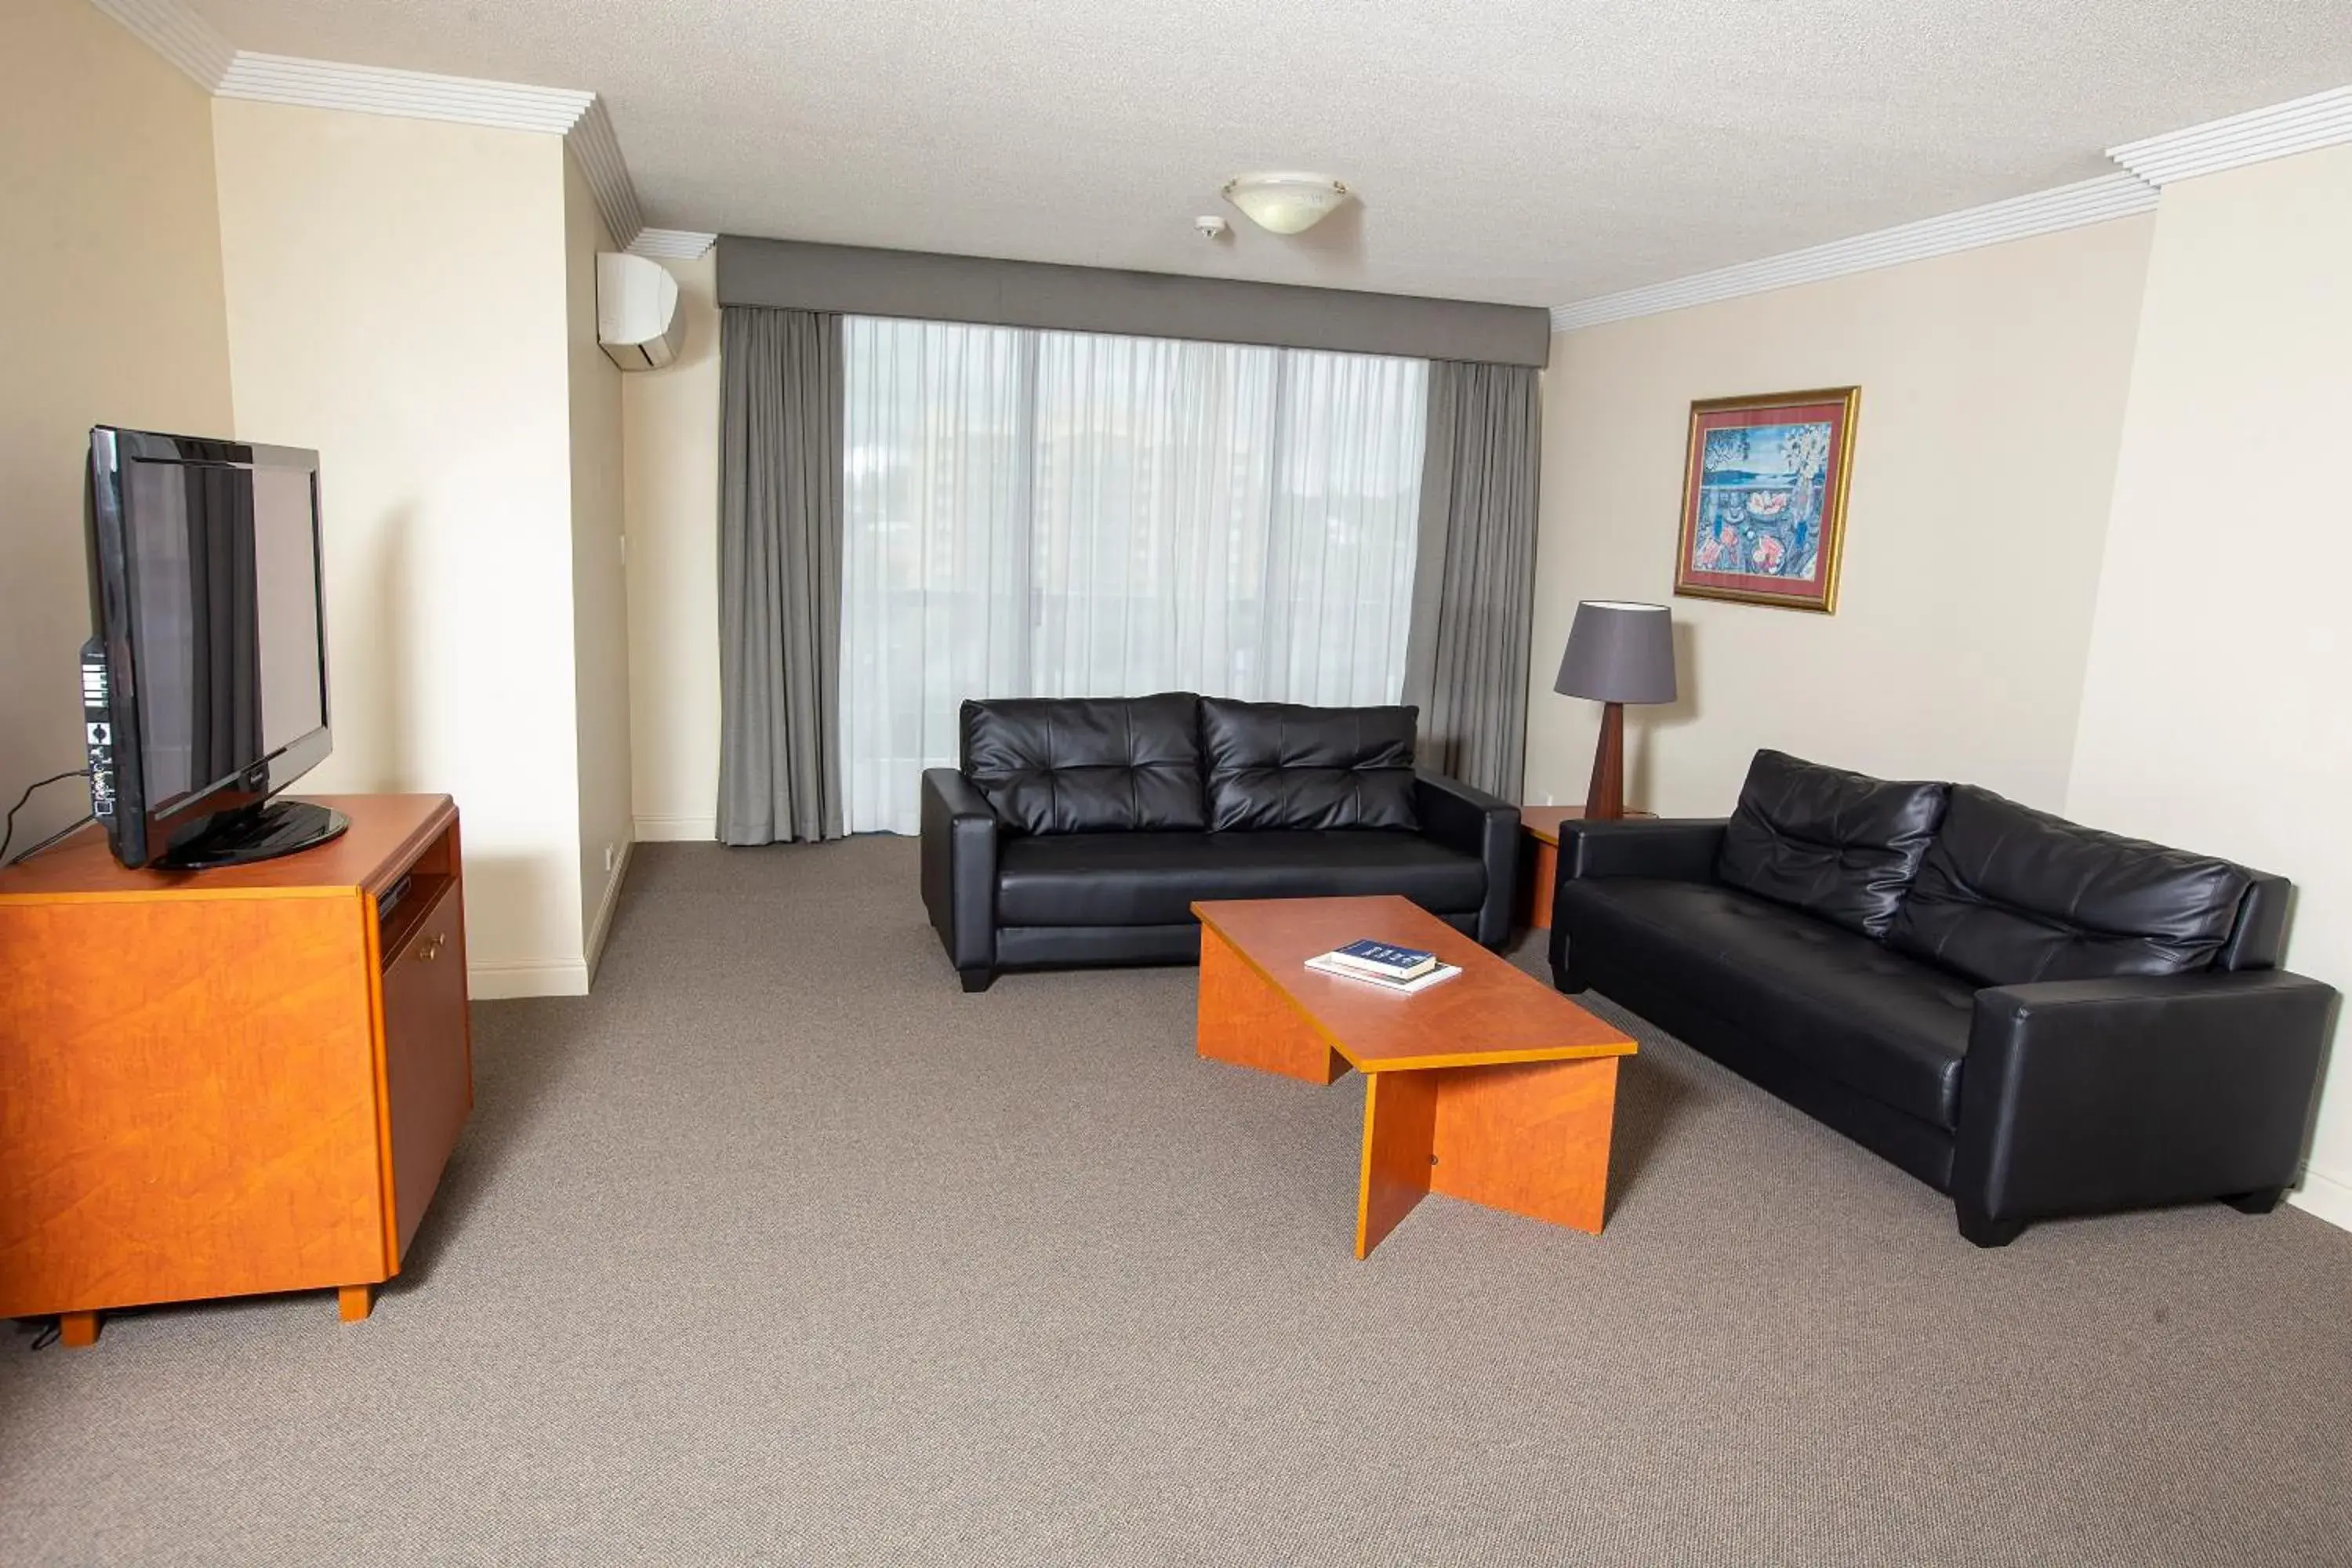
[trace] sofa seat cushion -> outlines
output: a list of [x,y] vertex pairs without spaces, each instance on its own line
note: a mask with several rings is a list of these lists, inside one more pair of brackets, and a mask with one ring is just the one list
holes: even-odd
[[1560,885],[1553,914],[1573,950],[1590,948],[1657,985],[1686,993],[1711,1012],[1739,1024],[1757,1038],[1855,1092],[1947,1131],[1957,1127],[1960,1079],[1974,1008],[1974,988],[1946,973],[1773,901],[1727,887],[1654,879],[1572,879]]
[[1202,698],[1200,708],[1208,820],[1204,826],[1220,830],[1388,828],[1417,830],[1413,747],[1418,710],[1411,706],[1328,708]]
[[1757,752],[1725,834],[1717,871],[1721,880],[1732,887],[1799,908],[1863,936],[1884,938],[1893,922],[1945,811],[1948,786],[1942,783],[1892,782],[1807,762],[1769,749]]
[[1004,926],[1146,925],[1190,921],[1192,900],[1389,894],[1403,896],[1438,915],[1476,910],[1486,889],[1482,861],[1410,833],[1367,830],[1081,834],[1011,839],[1000,846],[996,919]]
[[1891,946],[1993,985],[2130,976],[2160,976],[2209,968],[2229,941],[2253,877],[2242,868],[2214,858],[2093,829],[2026,807],[1977,786],[1958,785],[1888,940]]
[[1192,693],[1174,692],[1133,699],[1016,699],[963,702],[961,710],[962,769],[1007,826],[1023,834],[1052,834],[1119,830],[1200,829],[1206,826],[1198,725],[1199,699]]

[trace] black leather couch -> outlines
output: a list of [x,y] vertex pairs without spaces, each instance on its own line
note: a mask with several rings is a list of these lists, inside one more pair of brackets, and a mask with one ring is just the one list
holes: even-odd
[[1598,989],[1953,1197],[1962,1235],[1980,1246],[2002,1246],[2038,1218],[2220,1198],[2249,1212],[2267,1212],[2295,1178],[2317,1091],[2336,993],[2320,983],[2278,970],[2291,884],[2227,862],[2094,831],[1971,786],[1884,781],[1759,752],[1730,819],[1567,823],[1561,838],[1550,954],[1560,990]]
[[1165,693],[1139,699],[969,700],[961,706],[961,769],[927,769],[921,785],[922,892],[929,916],[967,991],[984,990],[1003,970],[1198,962],[1200,929],[1189,908],[1194,900],[1389,894],[1405,896],[1489,946],[1507,936],[1519,823],[1517,806],[1413,767],[1414,708],[1324,709]]

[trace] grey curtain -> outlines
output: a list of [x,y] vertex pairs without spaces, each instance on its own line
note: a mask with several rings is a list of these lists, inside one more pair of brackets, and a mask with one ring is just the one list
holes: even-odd
[[838,837],[844,830],[837,744],[844,458],[841,318],[836,314],[730,307],[721,313],[722,388],[719,507],[719,601],[722,717],[718,833],[730,846]]
[[1541,429],[1539,372],[1529,366],[1434,361],[1430,363],[1420,534],[1403,699],[1421,707],[1418,759],[1433,770],[1516,802],[1522,784]]

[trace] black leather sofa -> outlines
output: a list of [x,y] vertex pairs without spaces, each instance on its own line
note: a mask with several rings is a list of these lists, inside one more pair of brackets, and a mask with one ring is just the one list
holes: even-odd
[[2213,858],[2091,830],[1971,786],[1883,781],[1759,752],[1730,819],[1572,823],[1562,830],[1550,957],[1560,990],[1596,988],[1953,1197],[1962,1235],[1981,1247],[2003,1246],[2035,1219],[2220,1198],[2252,1214],[2270,1210],[2295,1178],[2317,1091],[2336,992],[2278,968],[2291,888],[2286,880]]
[[1326,709],[1167,694],[1124,700],[1029,699],[963,703],[960,769],[927,769],[921,783],[921,880],[927,911],[968,992],[984,990],[1002,971],[1085,965],[1196,963],[1200,948],[1193,900],[1390,894],[1405,896],[1489,946],[1507,936],[1519,823],[1517,806],[1413,767],[1414,708]]

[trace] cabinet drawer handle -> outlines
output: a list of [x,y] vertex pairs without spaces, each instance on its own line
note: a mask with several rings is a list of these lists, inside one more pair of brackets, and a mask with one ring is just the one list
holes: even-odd
[[446,942],[446,933],[437,933],[429,939],[420,947],[417,955],[420,961],[428,962],[436,958]]

